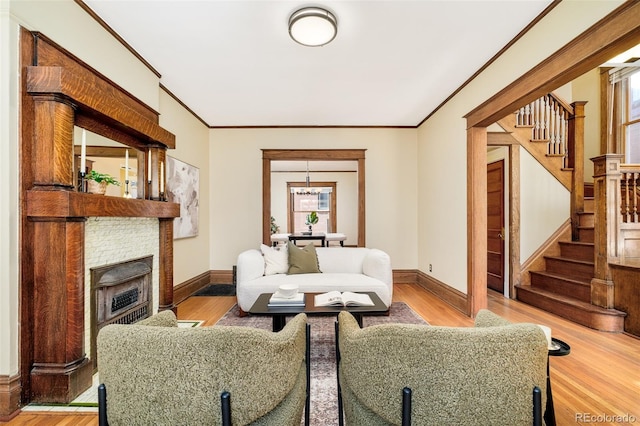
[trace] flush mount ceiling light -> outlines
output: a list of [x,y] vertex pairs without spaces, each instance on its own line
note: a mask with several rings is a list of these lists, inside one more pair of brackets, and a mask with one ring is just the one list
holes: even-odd
[[289,33],[292,39],[301,45],[313,47],[322,46],[326,45],[334,39],[337,33],[337,21],[334,15],[328,11],[324,9],[316,7],[307,7],[294,12],[289,19]]

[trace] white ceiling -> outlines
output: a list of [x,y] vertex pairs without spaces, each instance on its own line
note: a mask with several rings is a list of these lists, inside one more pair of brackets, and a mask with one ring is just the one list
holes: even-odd
[[305,1],[247,0],[83,0],[86,4],[162,75],[161,83],[209,126],[416,126],[508,43],[550,4],[552,0],[471,0],[467,1],[405,0],[380,1],[354,0],[327,0],[310,5],[321,5],[333,12],[339,21],[337,38],[327,46],[314,48],[301,46],[289,38],[287,24],[290,13],[311,4]]

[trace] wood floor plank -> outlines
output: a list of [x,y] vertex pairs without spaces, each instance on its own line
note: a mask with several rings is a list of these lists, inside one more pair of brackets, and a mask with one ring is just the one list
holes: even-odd
[[[626,334],[618,334],[596,331],[514,300],[507,299],[494,292],[489,292],[488,309],[513,322],[530,322],[550,326],[554,336],[571,345],[571,352],[567,357],[550,357],[550,370],[557,423],[559,426],[577,424],[611,425],[625,423],[640,423],[640,339]],[[395,284],[393,300],[407,303],[431,325],[454,326],[472,326],[474,321],[442,301],[433,294],[416,285],[410,284]],[[209,297],[200,296],[188,298],[177,307],[177,315],[180,320],[203,320],[205,326],[214,325],[236,302],[235,297],[223,296]],[[14,425],[61,426],[66,425],[97,425],[97,415],[69,415],[45,413],[23,412],[7,424]]]

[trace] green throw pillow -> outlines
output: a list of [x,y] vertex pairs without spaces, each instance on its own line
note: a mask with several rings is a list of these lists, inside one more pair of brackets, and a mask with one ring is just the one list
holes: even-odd
[[316,252],[313,244],[309,244],[302,249],[290,242],[288,242],[288,257],[289,265],[288,274],[320,273]]

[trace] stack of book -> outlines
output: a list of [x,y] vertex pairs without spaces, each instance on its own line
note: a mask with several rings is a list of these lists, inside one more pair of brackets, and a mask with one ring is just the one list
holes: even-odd
[[271,297],[268,303],[268,307],[305,307],[305,294],[301,292],[292,297],[283,297],[276,291]]

